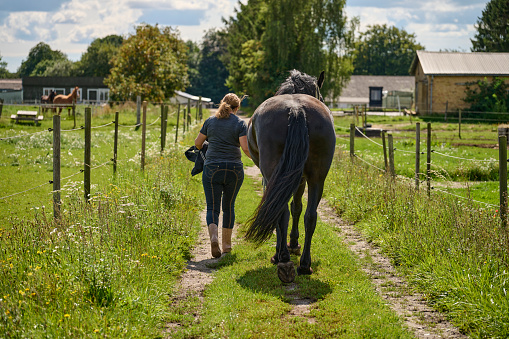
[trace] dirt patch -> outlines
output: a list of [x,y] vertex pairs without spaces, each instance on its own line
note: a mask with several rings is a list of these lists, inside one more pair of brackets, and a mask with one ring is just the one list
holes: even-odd
[[[187,304],[196,304],[196,303],[187,302],[198,297],[199,302],[198,305],[203,305],[204,299],[203,293],[207,285],[213,281],[215,269],[212,268],[221,258],[212,258],[208,230],[206,226],[206,209],[200,213],[201,226],[202,225],[199,235],[198,242],[192,252],[193,259],[189,260],[186,268],[178,284],[177,291],[170,303],[176,307],[184,306]],[[186,312],[194,314],[194,322],[198,323],[200,320],[201,306]],[[171,322],[166,324],[168,334],[173,332],[182,325],[177,322]],[[232,237],[232,248],[236,243],[236,232],[238,225],[233,228]],[[222,236],[222,228],[219,224],[219,240]]]

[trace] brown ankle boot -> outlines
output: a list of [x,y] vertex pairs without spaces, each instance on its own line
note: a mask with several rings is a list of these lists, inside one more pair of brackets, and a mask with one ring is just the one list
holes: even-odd
[[208,227],[209,234],[211,246],[211,253],[214,258],[217,258],[221,256],[221,251],[219,247],[218,236],[218,227],[217,225],[212,223]]
[[223,253],[227,253],[231,252],[232,245],[231,241],[232,233],[232,229],[228,228],[222,228],[222,241]]

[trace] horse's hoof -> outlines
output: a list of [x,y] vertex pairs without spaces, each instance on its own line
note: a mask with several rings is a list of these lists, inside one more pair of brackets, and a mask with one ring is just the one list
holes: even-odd
[[272,258],[271,256],[270,262],[275,265],[279,263],[279,261],[277,257],[277,254],[275,254]]
[[307,268],[306,267],[298,266],[297,270],[297,274],[300,275],[310,275],[314,272],[313,271],[311,267]]
[[289,243],[288,245],[287,243],[287,247],[291,255],[292,254],[299,256],[301,255],[301,245],[297,244],[297,246],[292,248]]
[[289,261],[290,262],[283,263],[281,262],[277,264],[278,272],[278,276],[280,280],[284,283],[290,283],[294,281],[296,275],[293,262]]

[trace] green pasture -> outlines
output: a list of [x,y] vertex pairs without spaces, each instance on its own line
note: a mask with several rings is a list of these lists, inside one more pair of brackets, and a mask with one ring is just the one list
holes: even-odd
[[[0,183],[0,198],[28,190],[28,192],[0,200],[0,221],[5,222],[13,218],[15,219],[33,215],[34,210],[44,208],[52,214],[52,186],[50,182],[53,178],[53,133],[47,130],[53,127],[52,113],[46,111],[44,121],[38,126],[31,124],[15,124],[10,121],[10,114],[14,114],[17,110],[37,110],[37,107],[4,106],[0,126],[0,138],[8,138],[0,141],[0,172],[3,179]],[[132,104],[125,104],[121,106],[109,107],[92,107],[91,162],[92,172],[91,176],[92,194],[95,188],[111,181],[113,170],[112,163],[114,144],[114,129],[115,111],[119,112],[119,128],[117,159],[117,168],[131,164],[141,166],[141,146],[142,128],[137,128],[136,106]],[[61,117],[61,185],[64,194],[67,189],[78,189],[84,196],[83,187],[74,183],[84,180],[81,171],[84,167],[84,129],[84,106],[77,106],[76,120],[63,111]],[[148,105],[147,118],[146,147],[148,153],[160,150],[160,133],[161,127],[160,106]],[[177,123],[176,108],[170,105],[169,110],[166,145],[172,145],[175,141],[175,127]],[[183,133],[181,112],[179,122],[179,141]],[[194,108],[192,123],[195,124]],[[62,200],[67,199],[62,193]]]
[[[428,196],[425,190],[416,191],[411,181],[393,179],[377,170],[358,161],[350,162],[349,155],[340,151],[327,180],[326,198],[344,220],[353,223],[371,242],[380,247],[398,269],[407,276],[410,286],[424,294],[428,303],[441,312],[464,333],[474,338],[505,338],[509,336],[508,260],[509,254],[509,231],[501,222],[498,210],[464,199],[434,191]],[[495,188],[489,183],[485,191],[477,192],[473,189],[469,192],[478,198]]]
[[[461,139],[459,133],[459,126],[457,122],[444,122],[419,117],[403,116],[396,117],[368,116],[368,122],[375,128],[384,129],[393,135],[394,157],[396,175],[415,180],[416,142],[416,123],[420,123],[420,186],[426,189],[427,145],[427,123],[431,122],[431,186],[438,189],[493,205],[499,205],[498,171],[499,163],[497,124],[478,123],[472,124],[461,123]],[[385,167],[382,143],[382,137],[355,137],[355,154],[368,165],[378,169],[382,172]],[[360,126],[352,116],[335,117],[335,125],[338,136],[337,143],[345,153],[349,153],[350,147],[349,131],[351,122],[361,127],[363,120],[359,120]],[[385,142],[388,148],[388,137]]]
[[[377,294],[370,280],[360,268],[365,262],[348,251],[337,228],[319,220],[313,239],[312,255],[314,275],[299,276],[293,284],[282,285],[270,260],[274,250],[274,238],[259,247],[243,241],[244,224],[259,202],[260,183],[247,177],[239,195],[236,212],[240,238],[232,253],[220,259],[216,266],[215,280],[206,288],[203,301],[192,297],[176,305],[171,303],[176,283],[196,242],[201,223],[198,215],[205,206],[200,176],[190,177],[191,164],[182,154],[193,141],[197,130],[193,116],[193,129],[173,144],[174,121],[170,116],[166,150],[160,153],[160,107],[149,105],[146,164],[143,173],[140,167],[141,129],[126,127],[120,129],[118,170],[114,176],[109,160],[112,156],[113,125],[102,127],[112,121],[116,108],[93,112],[92,128],[92,200],[85,204],[82,184],[83,130],[62,132],[62,177],[69,177],[62,182],[62,221],[53,220],[51,185],[44,183],[52,179],[51,119],[47,116],[40,126],[11,124],[5,110],[0,121],[0,138],[17,137],[0,141],[2,185],[0,198],[44,184],[38,188],[0,200],[0,338],[21,337],[41,338],[46,337],[72,338],[83,337],[145,338],[149,337],[204,338],[228,337],[253,338],[307,337],[328,338],[412,338],[402,322]],[[503,338],[509,336],[508,265],[509,234],[501,224],[497,209],[435,191],[428,197],[425,189],[415,190],[412,178],[416,158],[396,153],[396,167],[399,177],[393,180],[376,168],[358,159],[352,162],[348,154],[348,130],[351,118],[335,118],[338,136],[337,153],[327,180],[324,197],[344,220],[353,224],[373,243],[380,247],[409,282],[409,287],[424,294],[429,304],[439,310],[464,333],[474,338]],[[469,195],[480,201],[498,203],[497,182],[489,179],[491,168],[479,168],[479,181],[472,180],[464,173],[474,173],[473,165],[434,156],[432,162],[444,170],[432,176],[435,185],[460,181],[468,184],[468,189],[455,188],[454,194]],[[498,151],[466,145],[457,147],[453,129],[437,123],[433,130],[450,138],[439,152],[469,159],[498,159]],[[407,137],[395,138],[397,149],[412,151],[415,133],[408,117],[386,120],[381,116],[377,124],[390,124]],[[383,168],[383,157],[378,146],[367,140],[355,138],[356,153],[365,160]],[[310,314],[291,315],[292,302],[296,297],[310,300]],[[496,125],[471,125],[472,132],[496,141]],[[119,107],[121,124],[132,126],[137,122],[133,107]],[[74,122],[62,114],[62,129],[72,129]],[[180,327],[167,329],[168,322],[180,322]],[[77,127],[82,125],[82,112],[79,108]],[[248,167],[253,163],[244,156],[243,161]],[[434,148],[443,143],[437,136]]]

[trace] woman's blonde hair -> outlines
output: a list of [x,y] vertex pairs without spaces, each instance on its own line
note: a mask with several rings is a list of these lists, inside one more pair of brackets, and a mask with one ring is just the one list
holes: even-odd
[[227,93],[223,98],[220,103],[220,105],[215,115],[216,117],[220,119],[224,118],[228,118],[233,111],[240,106],[241,100],[236,94],[232,93]]

